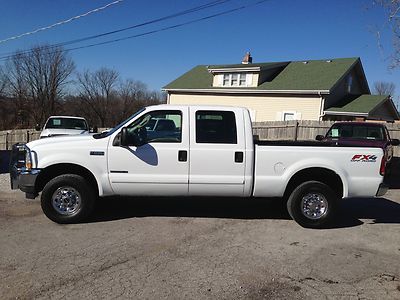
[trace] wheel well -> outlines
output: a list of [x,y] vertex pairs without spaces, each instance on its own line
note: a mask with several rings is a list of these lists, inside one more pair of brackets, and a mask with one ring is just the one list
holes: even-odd
[[35,188],[36,192],[42,191],[45,185],[52,179],[60,175],[67,174],[73,174],[82,176],[92,187],[98,195],[98,187],[97,182],[93,174],[87,169],[79,165],[66,163],[61,163],[63,164],[58,164],[50,166],[44,169],[42,169],[35,183]]
[[339,175],[333,171],[328,169],[322,168],[309,168],[300,171],[295,174],[290,180],[285,191],[285,198],[287,199],[294,189],[302,183],[308,181],[312,180],[321,182],[327,185],[336,193],[339,198],[343,198],[343,184],[341,179]]

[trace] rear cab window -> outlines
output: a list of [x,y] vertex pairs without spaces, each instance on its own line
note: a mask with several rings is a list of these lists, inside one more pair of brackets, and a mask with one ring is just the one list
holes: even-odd
[[62,118],[50,118],[47,122],[45,126],[45,129],[69,129],[84,130],[88,130],[88,126],[85,120],[84,119],[72,118],[64,118],[60,117]]

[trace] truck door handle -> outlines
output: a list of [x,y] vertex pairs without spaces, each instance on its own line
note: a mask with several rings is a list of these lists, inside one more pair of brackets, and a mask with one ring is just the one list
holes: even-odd
[[235,159],[234,157],[235,163],[243,163],[244,157],[244,156],[243,152],[235,152]]
[[178,161],[182,162],[186,162],[187,160],[187,151],[185,150],[180,150],[178,153]]

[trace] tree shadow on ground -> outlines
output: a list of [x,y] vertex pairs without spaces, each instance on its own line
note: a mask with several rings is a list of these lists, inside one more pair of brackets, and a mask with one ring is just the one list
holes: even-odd
[[369,220],[368,223],[379,224],[400,224],[400,204],[394,201],[384,198],[351,198],[341,200],[340,208],[339,213],[340,213],[339,220],[343,221],[347,219],[365,219]]
[[[99,199],[94,213],[90,222],[101,222],[140,217],[186,217],[209,218],[244,219],[264,219],[289,220],[290,218],[283,200],[279,199],[253,199],[231,198],[211,198],[189,197],[185,198],[139,197],[135,198],[131,197],[111,197]],[[341,200],[335,222],[327,228],[334,229],[358,226],[363,224],[362,219],[372,220],[371,223],[400,224],[400,204],[384,198],[351,198]]]

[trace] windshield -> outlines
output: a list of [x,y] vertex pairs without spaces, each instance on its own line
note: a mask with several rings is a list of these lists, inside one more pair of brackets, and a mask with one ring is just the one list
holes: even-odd
[[92,136],[96,139],[98,139],[110,136],[111,135],[115,132],[122,127],[132,119],[134,118],[145,110],[145,108],[143,108],[138,111],[122,122],[115,127],[110,130],[109,131],[97,134],[95,134]]
[[50,118],[47,122],[45,126],[45,129],[67,129],[84,130],[88,130],[87,122],[83,119],[73,118],[67,118],[57,117],[55,118]]
[[382,141],[385,137],[384,132],[382,127],[375,126],[359,125],[333,125],[331,129],[328,132],[326,136],[328,138],[347,138],[356,139],[377,140]]

